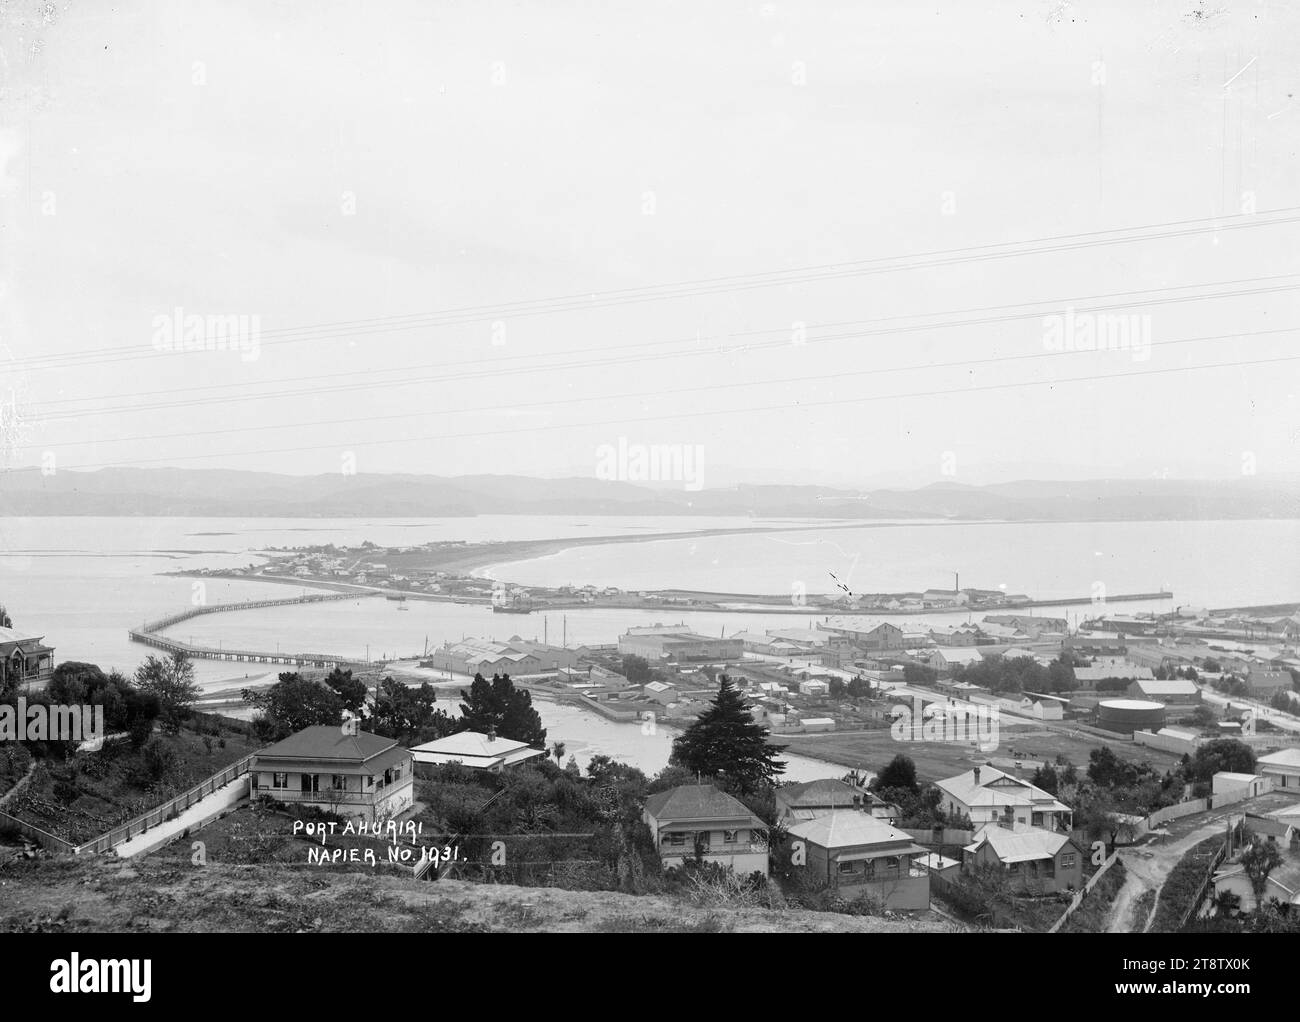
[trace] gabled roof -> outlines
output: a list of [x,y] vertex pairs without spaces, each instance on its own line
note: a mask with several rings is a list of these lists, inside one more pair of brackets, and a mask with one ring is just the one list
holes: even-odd
[[26,642],[30,640],[37,640],[44,636],[38,636],[30,635],[26,632],[19,632],[17,628],[0,628],[0,642]]
[[885,821],[860,812],[850,810],[842,811],[837,810],[790,827],[789,834],[829,850],[870,845],[889,846],[891,853],[922,852],[926,850],[913,844],[909,835],[891,826]]
[[783,803],[792,807],[819,807],[842,806],[852,809],[855,797],[860,804],[865,804],[870,800],[880,801],[867,793],[841,780],[832,778],[823,778],[814,781],[782,786],[776,790],[776,797]]
[[466,731],[454,734],[414,747],[411,752],[450,755],[460,755],[478,758],[494,758],[507,755],[521,749],[528,748],[527,743],[498,737],[490,741],[484,733]]
[[735,819],[749,821],[752,825],[763,827],[767,825],[755,817],[740,801],[710,785],[688,785],[675,788],[650,796],[646,803],[646,812],[660,822],[675,821]]
[[933,651],[932,656],[936,656],[948,662],[967,664],[983,659],[981,651],[974,647],[951,647],[945,648],[941,647]]
[[339,725],[315,725],[307,728],[258,752],[258,759],[321,760],[334,760],[361,763],[397,745],[396,740],[361,731],[353,735],[344,734]]
[[[1300,860],[1283,848],[1283,863],[1269,873],[1266,883],[1285,892],[1289,900],[1294,901],[1300,894]],[[1217,882],[1245,872],[1239,861],[1238,863],[1226,863],[1213,879]]]
[[897,624],[891,621],[873,617],[840,616],[832,617],[826,622],[817,627],[831,631],[843,631],[866,632],[874,631],[882,627],[899,628]]
[[969,807],[1012,806],[1031,806],[1041,810],[1070,811],[1068,807],[1059,802],[1049,793],[1025,781],[990,766],[981,766],[979,783],[975,781],[974,770],[936,782],[937,786],[956,800]]
[[986,842],[1000,861],[1010,863],[1054,858],[1063,846],[1072,842],[1069,835],[1037,828],[1015,831],[991,823],[978,831],[972,844],[965,847],[964,851],[974,853]]
[[1179,679],[1159,680],[1155,679],[1138,679],[1133,682],[1141,692],[1150,695],[1196,695],[1200,690],[1191,680]]
[[1286,766],[1300,769],[1300,748],[1288,748],[1257,758],[1257,765]]
[[1079,681],[1098,681],[1114,678],[1125,680],[1153,680],[1153,674],[1150,668],[1135,666],[1109,665],[1078,667],[1074,668],[1075,678]]

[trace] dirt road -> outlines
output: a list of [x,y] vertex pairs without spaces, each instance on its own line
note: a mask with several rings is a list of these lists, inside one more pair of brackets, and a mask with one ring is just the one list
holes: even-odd
[[[1127,870],[1127,877],[1114,902],[1107,932],[1132,932],[1139,921],[1132,918],[1134,902],[1147,890],[1153,889],[1158,891],[1173,868],[1187,851],[1200,842],[1217,834],[1224,834],[1230,822],[1244,815],[1240,809],[1218,812],[1212,811],[1206,814],[1206,822],[1186,835],[1173,840],[1122,850],[1119,855]],[[1144,924],[1150,920],[1140,920]]]

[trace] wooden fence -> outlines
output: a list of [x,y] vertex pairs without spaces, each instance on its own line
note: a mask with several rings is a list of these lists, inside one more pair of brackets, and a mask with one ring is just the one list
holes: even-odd
[[11,826],[48,850],[60,853],[107,852],[130,839],[168,820],[237,778],[250,771],[256,754],[251,754],[229,766],[179,795],[83,844],[77,845],[6,813],[0,812],[0,825]]
[[0,811],[0,827],[14,829],[47,850],[56,853],[76,853],[76,846],[69,842],[20,819]]
[[1110,856],[1089,879],[1080,891],[1077,891],[1062,916],[1048,929],[1047,933],[1055,933],[1067,920],[1072,913],[1081,905],[1083,901],[1102,877],[1119,858],[1119,852],[1116,848]]

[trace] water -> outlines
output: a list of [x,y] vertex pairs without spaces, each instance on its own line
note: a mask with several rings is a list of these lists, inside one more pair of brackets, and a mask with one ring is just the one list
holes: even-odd
[[[580,707],[535,699],[534,703],[548,731],[548,744],[562,740],[566,745],[563,763],[573,754],[584,772],[592,756],[602,754],[640,769],[650,777],[667,765],[673,739],[679,732],[659,726],[653,735],[645,735],[641,724],[615,722]],[[787,764],[782,780],[801,782],[828,777],[842,777],[849,769],[786,753],[780,758]]]
[[488,569],[489,574],[526,585],[599,584],[634,590],[671,588],[763,594],[791,594],[800,585],[807,593],[837,593],[837,580],[859,594],[951,588],[957,571],[962,585],[1022,593],[1038,599],[1092,598],[1094,591],[1113,594],[1172,591],[1178,603],[1222,607],[1300,600],[1300,520],[1196,522],[942,523],[726,536],[636,544],[592,546]]
[[[651,777],[667,765],[673,739],[679,732],[674,729],[659,727],[654,735],[645,734],[640,723],[617,722],[572,704],[555,702],[535,696],[533,704],[548,731],[548,746],[557,741],[565,743],[562,765],[573,755],[584,774],[592,757],[602,754],[641,770]],[[787,764],[783,780],[800,782],[828,777],[843,777],[849,768],[787,753],[780,758]],[[458,690],[454,688],[439,688],[440,709],[458,716]],[[251,708],[221,709],[222,714],[248,720],[255,714]]]
[[[1090,597],[1099,581],[1110,594],[1172,588],[1175,601],[1112,605],[1114,610],[1169,609],[1175,602],[1223,606],[1300,600],[1300,523],[1292,521],[1186,523],[917,524],[596,546],[492,569],[495,574],[528,584],[592,581],[634,589],[647,586],[786,593],[799,581],[811,592],[835,590],[830,572],[856,591],[900,590],[952,585],[949,570],[959,567],[963,585],[1006,588],[1042,598]],[[249,564],[267,547],[328,543],[420,544],[434,538],[480,540],[646,533],[753,524],[739,519],[482,516],[478,518],[341,520],[146,518],[0,518],[0,597],[21,629],[44,634],[61,661],[77,659],[132,671],[148,651],[126,639],[129,627],[191,605],[196,580],[161,576],[157,572]],[[359,658],[408,657],[466,635],[562,639],[572,643],[610,643],[630,625],[680,621],[705,634],[808,625],[816,617],[795,607],[781,614],[585,609],[524,616],[494,615],[487,606],[408,601],[402,613],[389,601],[373,598],[199,617],[172,629],[177,638],[289,652],[316,649]],[[281,597],[297,591],[294,587],[253,581],[205,579],[208,603]],[[263,669],[217,661],[196,664],[201,684],[209,690]],[[1083,602],[1040,612],[1059,616],[1096,611]],[[911,624],[966,618],[960,612],[899,619]]]
[[[1091,596],[1098,581],[1111,593],[1173,589],[1176,601],[1112,605],[1116,610],[1169,609],[1174,602],[1226,607],[1300,599],[1300,523],[1292,521],[1186,523],[916,524],[596,546],[492,569],[492,574],[527,584],[597,583],[631,589],[672,587],[786,594],[797,581],[810,593],[836,591],[830,572],[857,591],[898,591],[951,586],[951,570],[960,569],[963,585],[998,587],[1042,598]],[[146,518],[0,518],[0,597],[21,629],[42,634],[56,649],[56,662],[83,660],[130,672],[149,651],[128,641],[127,629],[191,605],[197,580],[157,575],[186,568],[239,566],[262,560],[258,552],[272,546],[362,543],[416,545],[435,539],[496,540],[736,528],[756,524],[745,519],[607,518],[485,516],[480,518],[339,520]],[[780,614],[592,609],[524,616],[493,615],[487,606],[407,601],[407,612],[379,597],[199,617],[175,627],[172,634],[201,643],[290,651],[319,650],[356,658],[410,656],[466,635],[562,639],[572,644],[610,643],[631,625],[682,620],[704,634],[809,625],[816,617],[794,607]],[[537,701],[552,740],[562,740],[583,766],[601,752],[653,774],[666,764],[673,732],[644,735],[639,724],[612,722],[580,707]],[[283,597],[296,591],[283,584],[203,579],[207,603]],[[207,691],[273,677],[264,666],[198,660],[195,673]],[[792,781],[843,775],[843,768],[787,756]],[[961,612],[900,619],[910,624],[966,618]],[[1059,616],[1096,611],[1089,603],[1040,611]]]

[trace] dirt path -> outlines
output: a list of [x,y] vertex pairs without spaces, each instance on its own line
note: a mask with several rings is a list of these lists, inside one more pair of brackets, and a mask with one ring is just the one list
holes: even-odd
[[[1121,850],[1120,856],[1127,870],[1126,882],[1118,893],[1113,904],[1107,932],[1132,932],[1137,921],[1131,918],[1134,903],[1147,890],[1159,890],[1173,868],[1188,850],[1203,840],[1225,832],[1228,821],[1244,814],[1228,812],[1215,817],[1186,835],[1172,841]],[[1147,924],[1154,918],[1156,906],[1153,906],[1150,917],[1142,923]]]

